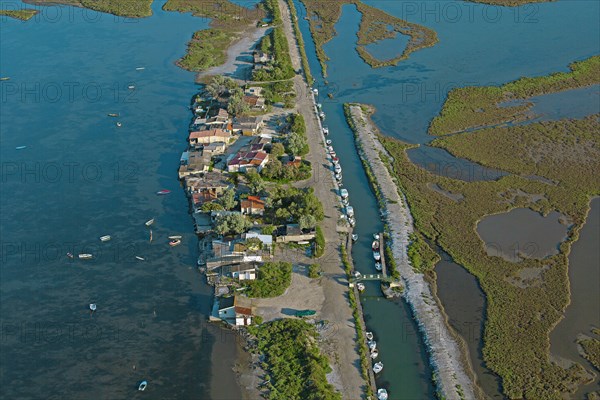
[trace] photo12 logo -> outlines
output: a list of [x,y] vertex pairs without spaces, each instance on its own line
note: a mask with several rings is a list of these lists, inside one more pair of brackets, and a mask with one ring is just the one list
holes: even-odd
[[11,80],[2,82],[0,86],[0,98],[2,103],[19,102],[29,104],[52,103],[64,102],[71,103],[79,102],[92,103],[97,103],[101,101],[109,101],[115,103],[138,103],[136,84],[135,82],[114,82],[110,83],[92,82],[77,82],[73,81],[61,82],[20,82]]
[[53,183],[80,184],[104,182],[121,183],[137,183],[141,172],[138,164],[132,161],[108,163],[94,162],[79,163],[74,161],[60,162],[11,161],[0,162],[0,183],[18,183],[22,184],[45,183]]

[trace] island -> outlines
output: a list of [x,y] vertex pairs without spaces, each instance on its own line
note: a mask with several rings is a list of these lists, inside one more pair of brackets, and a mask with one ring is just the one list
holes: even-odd
[[31,9],[8,10],[0,10],[0,16],[6,16],[10,17],[24,21],[26,21],[30,19],[36,15],[39,11]]

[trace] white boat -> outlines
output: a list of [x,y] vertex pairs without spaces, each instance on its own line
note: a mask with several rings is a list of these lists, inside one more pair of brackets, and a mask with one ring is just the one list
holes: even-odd
[[319,110],[322,109],[322,104],[321,103],[317,103],[317,107]]
[[356,285],[358,290],[360,291],[358,292],[361,292],[365,290],[365,285],[363,283],[359,283]]
[[354,273],[354,277],[358,279],[359,278],[363,275],[358,271],[355,271]]
[[139,384],[138,389],[140,391],[144,391],[146,388],[148,384],[146,380],[143,381]]
[[145,70],[145,67],[136,67],[136,70],[140,71],[141,70]]
[[375,349],[375,350],[371,352],[370,357],[370,358],[374,360],[375,359],[377,358],[379,354],[378,352],[379,351]]
[[354,215],[354,211],[352,206],[347,206],[346,209],[346,213],[349,217],[353,217]]
[[375,251],[374,253],[373,251],[373,256],[376,261],[377,261],[381,260],[381,256],[379,252]]
[[16,150],[21,150],[26,149],[27,146],[18,146],[17,145]]
[[333,146],[329,145],[327,146],[327,150],[330,154],[334,152],[334,150]]
[[365,335],[368,341],[372,341],[374,337],[373,333],[371,332],[366,332],[366,334]]
[[324,135],[328,135],[329,134],[329,130],[328,127],[324,127],[322,128]]
[[312,91],[316,96],[317,94],[318,96],[319,92],[317,88],[313,88]]
[[354,227],[356,222],[354,218],[355,217],[350,217],[348,220],[348,221],[350,225],[350,226]]
[[[332,146],[332,140],[326,140],[326,145],[330,146],[331,144]],[[323,130],[327,129],[328,128],[323,128]]]
[[374,364],[373,369],[374,373],[376,373],[376,374],[382,371],[383,369],[383,364],[382,362],[378,362]]
[[92,254],[83,253],[78,255],[79,259],[91,259],[93,257]]
[[174,236],[170,236],[167,238],[174,240],[180,239],[183,237],[180,235],[172,235]]
[[132,90],[136,88],[135,87],[134,85],[130,85],[129,84],[128,89]]
[[320,119],[323,120],[324,120],[326,116],[324,112],[320,112],[319,115]]
[[375,265],[375,269],[378,271],[382,271],[382,264],[380,262],[376,262]]
[[347,189],[341,189],[340,192],[341,197],[344,198],[348,198],[349,194]]
[[136,259],[142,261],[146,260],[143,258],[144,257],[139,256],[135,256]]
[[91,303],[89,306],[89,307],[92,312],[95,311],[96,311],[97,307],[98,306],[94,303]]
[[342,175],[339,173],[337,173],[334,175],[336,180],[339,181],[343,180],[342,179]]
[[358,234],[352,234],[352,241],[357,241],[358,239]]
[[377,240],[376,240],[372,242],[372,250],[377,251],[375,250],[379,250],[380,242]]
[[386,389],[381,388],[377,390],[377,396],[378,400],[387,400],[388,398],[388,394],[386,390]]
[[116,125],[118,127],[122,127],[122,123],[121,122],[117,122]]
[[145,222],[146,227],[147,226],[151,226],[154,222],[155,221],[154,218],[151,219]]
[[339,164],[335,165],[334,169],[335,173],[341,173],[342,171],[342,170]]
[[111,240],[111,236],[109,235],[103,235],[105,236],[101,236],[100,239],[103,242],[109,241]]
[[373,237],[375,240],[379,240],[380,238],[379,234],[374,234]]
[[367,343],[370,350],[371,351],[375,350],[376,348],[376,342],[374,341],[368,341],[368,343]]

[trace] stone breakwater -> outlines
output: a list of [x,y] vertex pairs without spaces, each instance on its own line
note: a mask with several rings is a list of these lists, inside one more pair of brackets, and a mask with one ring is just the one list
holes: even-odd
[[471,379],[459,345],[449,330],[445,322],[445,316],[435,299],[430,288],[423,275],[415,272],[410,264],[407,252],[409,236],[414,230],[412,215],[394,180],[380,157],[380,153],[386,154],[386,150],[376,137],[377,129],[363,111],[360,105],[350,105],[350,117],[353,123],[358,146],[361,150],[359,155],[370,165],[382,195],[386,202],[385,213],[389,229],[392,250],[405,287],[404,295],[414,314],[429,351],[431,364],[435,373],[438,392],[446,399],[475,399],[478,391]]

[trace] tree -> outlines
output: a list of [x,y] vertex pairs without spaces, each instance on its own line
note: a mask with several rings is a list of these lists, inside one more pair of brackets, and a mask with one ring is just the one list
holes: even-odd
[[288,135],[287,142],[287,147],[290,152],[295,155],[302,155],[304,151],[307,144],[306,138],[302,135],[295,132],[293,132]]
[[229,210],[233,209],[238,203],[236,199],[235,200],[236,193],[234,189],[232,188],[228,188],[218,200],[219,204],[221,204],[222,205],[224,209]]
[[245,113],[249,110],[249,106],[243,99],[243,91],[239,88],[237,88],[232,91],[228,101],[228,112],[235,116]]
[[249,189],[250,187],[251,194],[255,195],[259,195],[261,193],[266,190],[266,185],[259,174],[255,170],[251,170],[246,173],[246,180],[247,178]]
[[214,230],[217,233],[221,235],[232,234],[240,234],[246,231],[252,224],[241,214],[235,213],[233,214],[223,215],[218,217],[215,223]]
[[299,227],[302,229],[312,229],[316,226],[317,222],[316,218],[312,215],[302,215],[299,219]]
[[227,90],[225,77],[219,75],[215,75],[212,79],[210,83],[206,86],[206,90],[213,98],[217,98]]
[[201,207],[201,211],[205,213],[213,211],[220,211],[224,209],[222,205],[216,202],[206,202],[208,203],[204,203]]
[[285,148],[282,143],[273,143],[271,147],[271,151],[270,152],[272,159],[277,159],[281,157],[285,152]]

